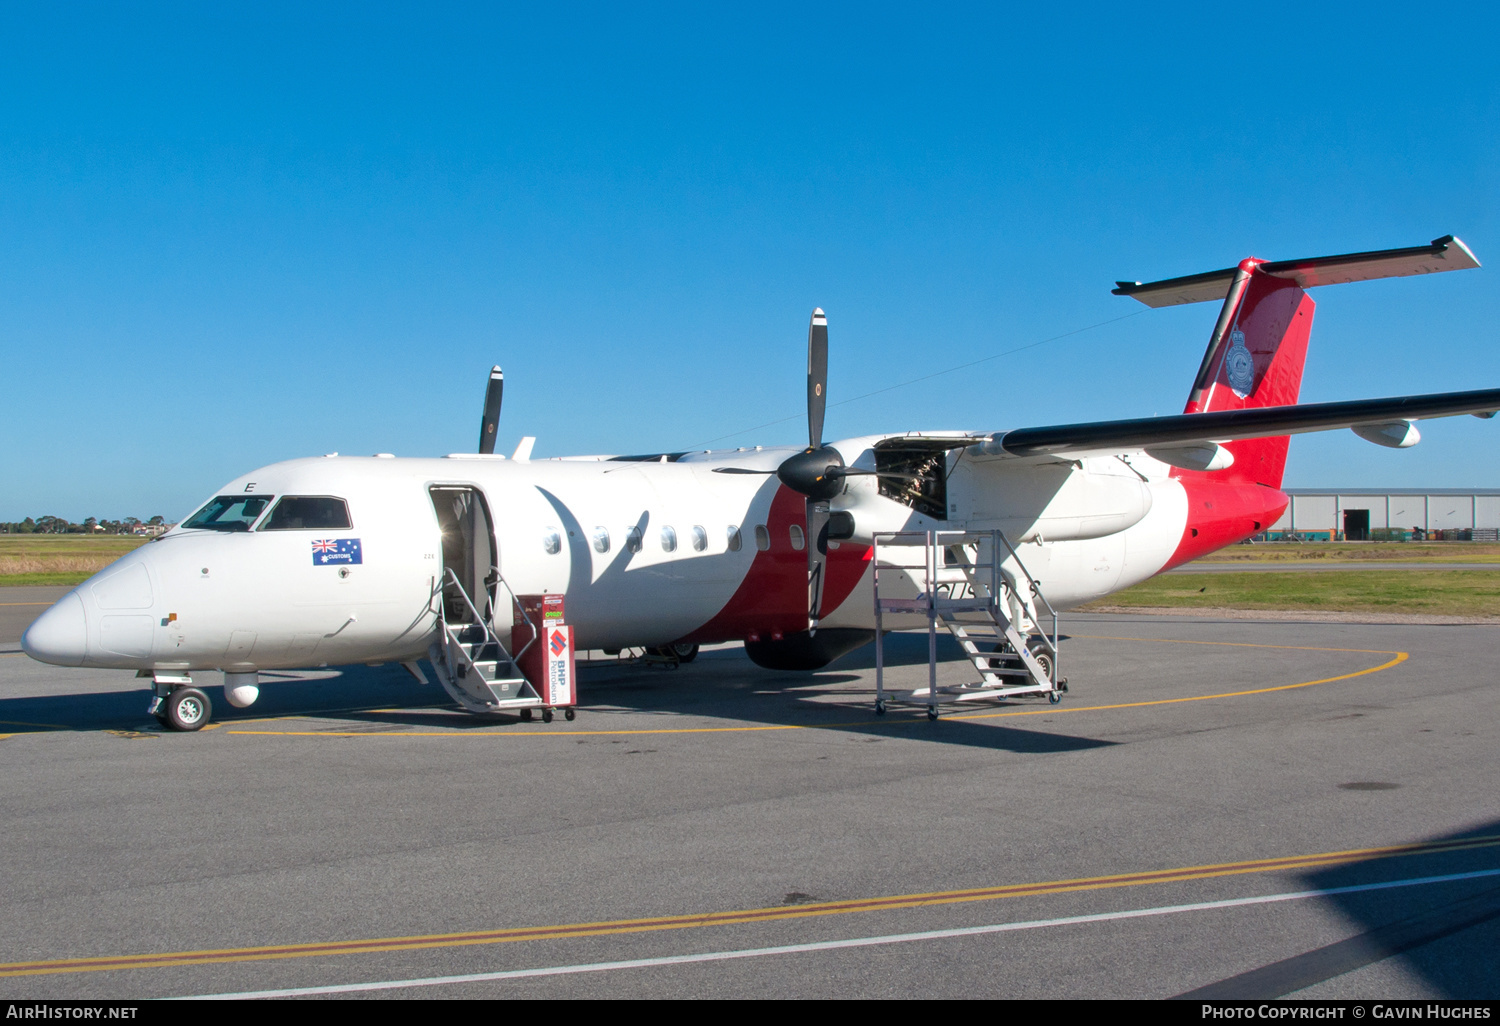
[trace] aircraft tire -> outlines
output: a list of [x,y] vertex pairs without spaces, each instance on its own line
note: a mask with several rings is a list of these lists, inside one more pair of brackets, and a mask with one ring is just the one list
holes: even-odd
[[190,687],[182,687],[173,690],[166,700],[164,706],[166,725],[173,730],[188,732],[199,730],[208,723],[212,715],[212,705],[207,695],[199,689]]
[[680,663],[691,663],[699,654],[699,645],[695,643],[678,643],[667,647],[675,655]]

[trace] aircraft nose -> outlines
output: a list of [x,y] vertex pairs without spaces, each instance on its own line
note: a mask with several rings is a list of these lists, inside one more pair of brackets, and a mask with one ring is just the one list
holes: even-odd
[[50,664],[75,667],[82,665],[87,653],[87,629],[83,604],[76,593],[70,592],[35,621],[24,634],[22,641],[23,651],[32,658]]

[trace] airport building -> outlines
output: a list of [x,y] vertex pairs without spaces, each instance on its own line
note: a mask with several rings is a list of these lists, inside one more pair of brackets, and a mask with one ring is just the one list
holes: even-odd
[[1500,541],[1500,489],[1379,489],[1343,490],[1282,488],[1291,499],[1287,509],[1264,536],[1268,540],[1411,540]]

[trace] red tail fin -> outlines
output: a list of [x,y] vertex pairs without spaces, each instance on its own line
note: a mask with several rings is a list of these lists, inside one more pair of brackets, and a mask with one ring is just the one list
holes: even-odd
[[[1189,413],[1245,409],[1297,404],[1315,304],[1294,281],[1259,272],[1260,260],[1246,259],[1237,269],[1184,412]],[[1280,487],[1290,438],[1282,436],[1225,443],[1235,458],[1231,468],[1201,475],[1210,480]]]

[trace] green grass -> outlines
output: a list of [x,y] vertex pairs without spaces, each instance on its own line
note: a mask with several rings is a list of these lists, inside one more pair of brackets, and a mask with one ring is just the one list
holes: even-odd
[[1250,545],[1235,545],[1207,555],[1199,563],[1303,561],[1324,560],[1331,561],[1460,562],[1500,563],[1500,544],[1489,543],[1441,542],[1377,543],[1321,542],[1298,543],[1269,542]]
[[1409,613],[1466,616],[1500,616],[1500,566],[1494,571],[1392,571],[1388,574],[1370,571],[1267,572],[1161,575],[1100,601],[1097,605],[1182,608],[1209,607],[1255,609]]
[[0,586],[29,585],[70,585],[80,583],[125,554],[146,543],[147,539],[135,536],[92,535],[0,535]]

